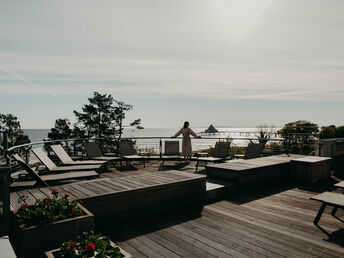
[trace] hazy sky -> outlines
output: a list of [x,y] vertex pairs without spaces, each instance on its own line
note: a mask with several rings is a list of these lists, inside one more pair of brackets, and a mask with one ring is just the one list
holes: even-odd
[[145,127],[177,127],[185,120],[189,120],[193,126],[206,126],[212,123],[216,125],[253,126],[262,123],[280,125],[293,120],[306,119],[321,124],[344,124],[344,1],[340,0],[185,0],[179,1],[147,0],[99,1],[36,0],[26,1],[0,0],[0,113],[12,113],[18,116],[24,128],[50,128],[58,117],[74,119],[73,110],[79,110],[93,91],[110,94],[135,106],[129,115],[130,119],[141,117]]

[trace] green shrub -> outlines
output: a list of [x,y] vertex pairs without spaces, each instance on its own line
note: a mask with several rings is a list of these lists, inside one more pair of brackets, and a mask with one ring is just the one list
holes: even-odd
[[111,245],[109,237],[100,235],[94,235],[93,233],[89,234],[85,233],[76,240],[63,243],[58,253],[57,257],[65,258],[90,257],[104,258],[106,257],[117,258],[121,257],[120,249]]
[[334,174],[336,177],[343,178],[344,176],[344,152],[342,149],[341,151],[335,154],[334,159]]

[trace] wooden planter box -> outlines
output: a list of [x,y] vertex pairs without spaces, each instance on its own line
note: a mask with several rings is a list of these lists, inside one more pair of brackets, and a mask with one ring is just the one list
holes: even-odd
[[[118,246],[112,242],[111,241],[111,246],[114,248],[118,247],[119,248],[121,253],[121,257],[126,258],[132,258],[133,256]],[[61,250],[59,249],[53,249],[55,250],[50,250],[45,252],[45,256],[48,258],[54,258],[58,256],[54,256]]]
[[331,175],[331,158],[311,156],[306,157],[292,160],[291,161],[291,174],[293,178],[298,181],[306,182],[311,183],[315,182],[321,179],[329,178]]
[[60,245],[67,240],[72,239],[83,232],[94,231],[94,215],[81,205],[77,204],[83,211],[85,215],[55,222],[50,224],[34,226],[23,228],[23,225],[19,225],[15,216],[13,215],[11,222],[11,242],[18,257],[40,257],[45,251],[53,249],[60,246]]

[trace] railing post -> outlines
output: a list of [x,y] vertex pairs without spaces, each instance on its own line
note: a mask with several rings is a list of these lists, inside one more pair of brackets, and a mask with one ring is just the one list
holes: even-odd
[[10,213],[10,188],[9,186],[10,182],[9,177],[10,173],[10,168],[6,167],[2,167],[4,168],[0,168],[0,237],[9,234]]
[[159,149],[160,159],[162,159],[162,140],[163,139],[159,138]]
[[73,143],[73,155],[75,158],[76,154],[76,140],[74,140]]

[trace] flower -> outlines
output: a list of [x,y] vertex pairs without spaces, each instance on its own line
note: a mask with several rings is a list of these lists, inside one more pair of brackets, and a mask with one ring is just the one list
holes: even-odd
[[64,198],[68,198],[70,196],[66,193],[64,196]]
[[50,197],[46,197],[45,199],[44,197],[44,202],[50,202],[51,201]]
[[77,245],[74,241],[70,241],[70,249],[74,249]]
[[95,244],[91,243],[90,243],[86,245],[85,244],[85,249],[88,251],[86,252],[90,252],[95,251]]
[[56,196],[58,195],[58,191],[56,189],[52,189],[52,193],[55,197]]
[[74,207],[73,209],[72,207],[71,212],[74,213],[75,211]]
[[28,206],[28,204],[22,204],[21,207],[23,209],[27,208]]

